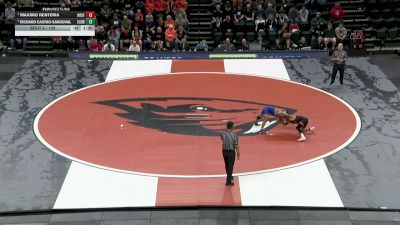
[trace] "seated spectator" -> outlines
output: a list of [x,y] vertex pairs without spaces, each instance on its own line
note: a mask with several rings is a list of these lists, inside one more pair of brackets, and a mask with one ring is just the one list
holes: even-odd
[[335,4],[330,11],[330,16],[332,20],[334,20],[338,21],[342,20],[344,13],[344,11],[340,4],[341,3],[335,3]]
[[233,26],[233,21],[231,20],[231,16],[228,14],[227,14],[224,19],[222,23],[222,32],[224,33],[228,32],[232,32],[233,28],[234,24]]
[[226,38],[225,42],[221,45],[223,51],[234,51],[234,45],[231,43],[229,38]]
[[262,17],[256,17],[255,24],[255,29],[257,32],[261,31],[265,31],[266,29],[266,19],[265,21],[264,17],[260,16]]
[[148,28],[147,27],[145,33],[144,31],[143,40],[143,50],[147,50],[145,51],[151,50],[151,46],[155,45],[154,44],[153,39],[154,41],[154,31],[153,31]]
[[187,11],[188,7],[188,2],[185,0],[175,0],[175,3],[174,4],[176,9],[181,9],[179,10]]
[[284,50],[284,47],[282,45],[281,40],[280,38],[276,38],[274,44],[271,46],[271,50]]
[[132,39],[135,40],[140,46],[142,43],[143,34],[142,30],[138,30],[140,29],[136,26],[135,26],[132,32]]
[[183,18],[181,14],[178,14],[175,21],[175,26],[177,27],[182,26],[184,30],[188,30],[189,24],[188,20]]
[[[276,8],[276,1],[274,0],[265,0],[264,3],[264,7],[267,8],[268,8],[268,4],[271,4],[273,8]],[[275,14],[276,16],[276,13]]]
[[324,38],[322,36],[318,36],[317,41],[312,48],[318,50],[324,50],[326,47],[324,42]]
[[326,48],[327,48],[329,43],[333,44],[332,45],[332,50],[334,50],[336,46],[336,34],[334,29],[332,23],[328,23],[328,25],[326,29],[325,29],[323,33],[324,39],[324,43]]
[[78,49],[78,47],[75,40],[72,36],[68,36],[65,43],[65,49],[68,51],[72,51],[76,49]]
[[265,19],[266,17],[267,19],[266,14],[262,6],[262,4],[259,4],[257,7],[257,9],[254,14],[254,17],[257,18],[257,17],[260,18],[261,18],[261,17]]
[[120,35],[120,42],[119,47],[120,45],[120,50],[124,50],[128,49],[130,45],[130,41],[132,40],[132,32],[131,32],[128,30],[124,28],[123,27]]
[[196,45],[194,49],[194,51],[208,51],[208,46],[206,40],[203,39],[203,40]]
[[103,52],[115,52],[116,50],[115,46],[110,42],[109,42],[105,44],[103,48]]
[[222,19],[217,16],[211,21],[211,25],[213,32],[223,31],[222,30]]
[[215,9],[213,12],[213,19],[217,18],[215,17],[223,18],[224,13],[223,12],[221,9],[221,5],[217,5],[216,4]]
[[104,26],[99,26],[99,28],[97,32],[96,31],[96,36],[97,40],[103,43],[105,43],[108,39],[108,34],[105,29]]
[[121,26],[121,22],[118,17],[118,14],[114,14],[113,18],[110,23],[111,26],[117,29],[119,29]]
[[52,38],[53,50],[61,50],[62,48],[62,37],[60,36],[53,36]]
[[271,13],[266,21],[266,27],[268,31],[277,31],[277,27],[278,23],[277,21]]
[[232,4],[233,8],[242,8],[243,6],[243,0],[232,0]]
[[225,50],[222,48],[222,44],[218,44],[216,48],[215,47],[214,51],[217,51],[220,52]]
[[347,30],[344,26],[343,23],[340,23],[338,27],[336,27],[335,32],[336,36],[341,43],[343,42],[347,35]]
[[144,21],[144,15],[142,13],[141,9],[137,9],[136,13],[135,14],[135,21],[140,22],[140,23]]
[[149,29],[154,31],[155,29],[155,22],[153,18],[152,14],[148,14],[146,15],[145,24],[145,29],[148,28],[149,28]]
[[119,49],[120,34],[118,30],[113,27],[111,27],[110,32],[109,30],[108,35],[109,39],[111,42],[115,47],[115,48]]
[[246,39],[243,38],[241,42],[241,45],[238,47],[238,51],[247,51],[249,50],[249,46]]
[[224,3],[223,8],[223,10],[225,14],[226,15],[230,15],[232,18],[233,14],[233,10],[232,5],[230,0],[228,0]]
[[[147,12],[147,4],[144,3],[143,0],[136,0],[136,2],[134,6],[134,8],[139,9],[143,12]],[[154,10],[153,8],[152,12]]]
[[267,7],[265,11],[265,17],[263,18],[269,18],[269,15],[273,15],[274,19],[275,18],[277,14],[276,10],[270,2],[269,4],[268,2]]
[[135,40],[132,40],[132,43],[129,47],[128,51],[136,52],[140,52],[141,48],[140,47]]
[[166,12],[166,8],[167,6],[165,1],[163,0],[155,0],[154,5],[154,10],[157,15],[160,15],[164,16]]
[[[278,26],[280,27],[284,25],[286,23],[288,24],[289,23],[289,19],[287,15],[286,15],[284,10],[282,8],[279,12],[279,13],[276,19],[277,19]],[[279,27],[278,29],[280,29]]]
[[166,19],[164,23],[164,28],[167,29],[171,26],[175,29],[175,22],[172,18],[171,15],[167,15]]
[[311,21],[311,29],[315,36],[316,35],[320,35],[323,29],[323,27],[326,23],[326,21],[321,17],[321,13],[319,12],[317,12],[316,17],[314,17]]
[[300,39],[298,45],[297,43],[297,48],[301,50],[302,49],[310,46],[308,44],[305,36],[302,36]]
[[300,18],[300,14],[299,11],[296,7],[292,7],[289,9],[288,16],[290,21],[293,22],[299,22],[300,20],[299,16]]
[[280,30],[278,32],[278,36],[284,38],[284,39],[289,38],[290,38],[291,34],[289,31],[289,28],[288,23],[284,23]]
[[251,6],[251,4],[246,4],[246,6],[243,12],[244,16],[246,21],[254,21],[254,11]]
[[154,42],[156,52],[158,50],[164,50],[164,46],[165,36],[163,32],[161,27],[158,27],[157,26],[156,31],[154,35]]
[[127,15],[126,15],[124,15],[122,20],[121,22],[121,26],[123,29],[130,30],[130,29],[132,25],[132,21],[130,19],[129,20]]
[[308,20],[309,12],[306,7],[304,4],[299,12],[299,16],[301,24],[302,23],[308,23]]
[[165,48],[168,50],[175,50],[175,40],[177,36],[176,30],[175,30],[173,25],[169,25],[168,29],[166,29],[165,34]]
[[245,18],[242,12],[242,9],[239,7],[235,13],[234,16],[234,20],[236,23],[244,20]]
[[154,6],[155,8],[154,4],[154,0],[146,0],[146,4],[145,7],[146,11],[148,14],[152,14],[154,11]]
[[289,28],[289,32],[292,33],[299,32],[300,30],[300,28],[298,22],[297,22],[291,21],[293,22],[290,22]]
[[164,21],[162,17],[163,16],[159,16],[158,18],[157,16],[157,20],[155,24],[156,29],[158,28],[156,27],[161,27],[164,31]]
[[101,52],[103,49],[103,45],[99,42],[98,42],[96,38],[91,38],[89,42],[89,43],[88,47],[89,51]]
[[167,0],[166,3],[167,7],[166,11],[167,15],[174,15],[176,7],[175,8],[174,0]]
[[176,42],[175,47],[176,45],[176,50],[182,51],[186,51],[187,47],[187,32],[184,30],[182,26],[179,26],[177,31],[176,32]]
[[287,40],[286,38],[286,43],[285,50],[292,51],[296,49],[297,49],[297,45],[294,44],[290,38],[288,38]]

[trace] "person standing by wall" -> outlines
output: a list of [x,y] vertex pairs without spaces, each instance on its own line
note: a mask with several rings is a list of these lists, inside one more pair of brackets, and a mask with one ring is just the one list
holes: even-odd
[[339,43],[336,51],[333,52],[331,59],[334,63],[333,70],[332,72],[330,85],[333,85],[335,81],[337,72],[339,71],[340,75],[339,79],[340,83],[340,85],[343,85],[343,81],[345,65],[346,60],[347,62],[348,56],[347,52],[343,50],[343,43]]
[[228,120],[227,125],[227,130],[222,133],[221,133],[220,137],[222,141],[222,152],[225,164],[225,168],[227,176],[225,186],[230,187],[234,185],[233,178],[232,173],[233,175],[233,171],[235,160],[240,158],[239,144],[239,140],[237,134],[235,134],[232,130],[233,126],[233,122]]

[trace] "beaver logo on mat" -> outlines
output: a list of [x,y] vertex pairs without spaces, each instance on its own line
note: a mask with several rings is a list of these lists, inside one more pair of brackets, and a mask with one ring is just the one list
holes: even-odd
[[[247,101],[213,98],[181,97],[161,97],[159,98],[143,98],[121,99],[99,101],[95,103],[116,108],[119,111],[114,114],[127,120],[131,124],[158,130],[164,132],[186,135],[215,136],[219,135],[226,127],[226,121],[231,119],[235,124],[235,131],[242,135],[254,135],[257,133],[252,128],[254,124],[253,122],[264,106],[273,106],[268,104]],[[264,130],[269,130],[276,126],[277,122],[271,121]],[[280,106],[275,107],[286,108],[289,113],[294,113],[296,110]]]

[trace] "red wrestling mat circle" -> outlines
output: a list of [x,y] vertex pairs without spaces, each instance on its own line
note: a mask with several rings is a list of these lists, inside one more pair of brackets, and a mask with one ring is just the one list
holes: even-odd
[[[329,94],[311,87],[288,81],[253,76],[221,73],[181,73],[135,78],[104,83],[76,91],[60,98],[48,105],[40,112],[35,121],[35,133],[43,143],[54,151],[70,159],[103,168],[140,174],[147,174],[159,176],[183,176],[187,177],[210,176],[225,176],[221,148],[221,143],[218,133],[225,128],[226,120],[234,120],[240,139],[241,159],[235,165],[235,174],[254,173],[291,167],[313,161],[334,153],[350,143],[359,132],[359,118],[353,109],[344,102]],[[297,110],[296,114],[307,116],[309,120],[309,126],[315,126],[317,131],[307,136],[307,142],[297,143],[298,134],[293,125],[272,127],[266,135],[249,135],[245,133],[265,104]]]

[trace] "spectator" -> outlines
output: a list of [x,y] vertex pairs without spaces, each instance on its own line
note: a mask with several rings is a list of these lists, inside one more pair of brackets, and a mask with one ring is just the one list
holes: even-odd
[[141,48],[140,47],[135,40],[132,40],[132,43],[129,48],[128,51],[139,52],[140,52]]
[[52,39],[53,50],[61,50],[62,48],[62,37],[60,36],[53,36]]
[[336,37],[340,40],[338,41],[342,43],[346,37],[347,35],[347,30],[344,26],[343,23],[340,23],[338,27],[335,30]]
[[157,20],[155,25],[156,29],[158,27],[161,27],[164,31],[164,21],[162,17],[163,16],[159,16],[158,18],[157,16]]
[[274,43],[271,47],[271,50],[284,50],[284,49],[281,43],[281,39],[280,38],[276,38]]
[[317,41],[314,45],[313,49],[320,50],[322,50],[326,48],[324,41],[324,38],[322,36],[318,36]]
[[194,49],[194,51],[208,51],[208,46],[206,40],[203,39],[203,40],[196,45]]
[[5,12],[5,23],[8,24],[13,24],[15,17],[15,10],[10,2],[7,2]]
[[175,28],[175,22],[172,18],[171,15],[167,15],[166,19],[164,23],[164,28],[167,29],[172,26],[174,30]]
[[112,26],[109,32],[108,31],[108,36],[110,41],[115,47],[115,48],[119,49],[120,34],[118,30],[113,27]]
[[154,31],[153,31],[148,28],[146,28],[146,30],[144,34],[143,41],[144,39],[143,44],[143,50],[151,50],[151,47],[154,46],[154,41],[153,43],[154,37]]
[[78,46],[76,46],[76,42],[74,38],[70,36],[68,36],[66,41],[66,45],[65,49],[68,51],[70,51],[74,50],[78,48]]
[[138,23],[142,23],[144,20],[144,15],[142,13],[141,9],[137,9],[136,13],[135,14],[135,21],[140,22]]
[[221,9],[221,5],[217,5],[216,4],[215,9],[213,12],[213,19],[214,21],[216,17],[223,18],[224,13],[223,12]]
[[175,40],[177,37],[177,35],[176,30],[175,30],[173,25],[171,24],[165,32],[165,45],[168,50],[176,49],[175,48]]
[[222,32],[224,33],[228,32],[232,32],[233,28],[234,24],[233,26],[233,21],[231,20],[231,16],[228,14],[227,13],[222,23]]
[[217,51],[220,52],[225,50],[222,48],[222,44],[218,44],[216,48],[215,47],[214,51]]
[[232,0],[232,5],[234,9],[241,8],[242,8],[243,4],[243,0]]
[[96,38],[91,38],[89,43],[88,47],[90,51],[100,52],[104,49],[103,48],[102,44],[98,42]]
[[223,8],[225,15],[230,15],[231,17],[233,16],[233,12],[232,5],[230,0],[227,0],[223,6]]
[[254,21],[254,10],[252,8],[251,4],[246,4],[246,8],[245,8],[243,13],[245,17],[246,21]]
[[[269,3],[270,4],[271,4],[274,9],[276,6],[276,1],[274,0],[266,0],[264,1],[264,5],[267,9]],[[276,13],[275,14],[276,16]]]
[[320,35],[321,31],[322,31],[323,27],[326,23],[326,21],[321,17],[321,13],[319,12],[317,12],[316,17],[314,17],[311,21],[311,28],[313,33],[319,35]]
[[177,14],[177,16],[175,22],[175,26],[177,27],[182,26],[185,31],[188,30],[189,21],[188,23],[187,19],[184,19],[181,14]]
[[297,47],[298,46],[294,44],[290,38],[288,38],[287,40],[286,38],[286,43],[285,50],[292,51],[296,49]]
[[96,34],[96,36],[97,40],[103,43],[108,40],[108,34],[105,29],[104,26],[99,26],[99,28]]
[[175,8],[174,0],[167,0],[166,3],[167,6],[166,11],[167,15],[174,15],[176,7]]
[[261,17],[265,19],[266,18],[267,18],[266,14],[261,4],[257,6],[257,10],[255,11],[254,16],[255,18],[259,17],[257,18],[261,18]]
[[284,24],[289,22],[289,19],[287,15],[286,15],[284,10],[282,8],[279,12],[279,13],[277,17],[277,22],[279,26],[283,26]]
[[149,28],[149,29],[154,31],[155,29],[155,22],[153,18],[152,14],[148,14],[146,15],[145,24],[145,28]]
[[132,32],[132,39],[135,40],[140,46],[142,43],[141,41],[143,37],[143,33],[142,30],[138,30],[140,29],[136,26],[135,26]]
[[135,7],[137,9],[139,9],[143,12],[147,12],[147,10],[146,5],[148,5],[144,3],[143,0],[136,0]]
[[289,38],[290,38],[291,33],[289,32],[289,28],[288,23],[284,23],[280,30],[278,32],[278,36],[284,38],[284,39]]
[[186,51],[187,47],[187,33],[183,28],[182,26],[179,26],[177,31],[176,34],[176,50],[182,51]]
[[238,51],[247,51],[249,50],[249,46],[246,39],[243,38],[241,42],[241,44],[238,49]]
[[324,31],[323,33],[324,39],[324,43],[326,48],[327,48],[329,43],[332,43],[332,50],[334,50],[336,46],[336,38],[335,29],[334,31],[332,23],[329,22],[327,27]]
[[289,28],[289,32],[292,33],[299,32],[300,30],[300,28],[298,22],[293,21],[291,22],[290,23]]
[[238,8],[235,14],[234,15],[234,21],[237,23],[243,20],[244,20],[244,15],[243,15],[241,7],[238,7]]
[[223,5],[223,4],[222,0],[212,0],[212,4],[215,8],[216,5]]
[[229,38],[226,38],[225,43],[224,42],[221,46],[223,51],[234,51],[234,45],[231,43]]
[[103,50],[103,52],[114,52],[116,51],[116,47],[110,42],[108,42],[108,43],[104,45]]
[[278,22],[277,21],[271,13],[266,21],[266,27],[268,30],[269,31],[277,31],[277,26]]
[[124,28],[123,27],[120,35],[120,43],[119,45],[121,50],[125,50],[129,48],[130,44],[130,39],[131,41],[133,37],[132,36],[132,32],[131,32],[128,30]]
[[300,39],[299,44],[298,42],[297,48],[301,50],[301,49],[309,47],[309,46],[308,44],[305,36],[302,36]]
[[164,16],[166,11],[166,2],[163,0],[155,0],[154,4],[154,8],[155,12],[157,15],[161,15]]
[[293,22],[299,22],[300,18],[299,20],[300,15],[299,11],[296,7],[292,7],[289,9],[288,16],[290,21]]
[[155,10],[154,0],[146,0],[146,4],[145,7],[146,11],[148,14],[152,14]]
[[308,23],[308,20],[309,12],[306,7],[304,4],[299,12],[299,16],[301,24],[302,23],[306,23],[304,24]]
[[175,0],[175,3],[174,3],[177,10],[187,11],[188,6],[188,2],[185,0]]
[[255,30],[258,32],[262,30],[263,31],[267,30],[266,29],[266,19],[265,21],[264,17],[260,16],[262,17],[256,17],[255,24]]
[[155,50],[164,50],[164,46],[165,36],[163,32],[162,33],[162,29],[161,27],[157,27],[156,30],[155,35],[154,33],[154,38]]
[[211,25],[213,32],[222,31],[222,19],[217,16],[211,21]]
[[119,29],[121,25],[121,22],[118,17],[118,14],[115,13],[113,17],[113,18],[110,23],[112,27],[117,28],[115,29]]
[[273,8],[273,6],[270,2],[269,4],[268,2],[267,7],[265,11],[265,18],[269,18],[269,14],[270,16],[271,14],[275,17],[277,13],[275,8]]
[[130,19],[129,20],[127,15],[126,15],[124,15],[122,21],[121,20],[121,25],[123,29],[130,30],[130,29],[132,25],[132,21]]
[[330,11],[330,16],[332,20],[334,20],[338,21],[342,20],[344,13],[344,11],[340,4],[341,3],[335,3],[335,4]]
[[262,36],[260,34],[259,36],[258,34],[257,39],[252,43],[261,44],[261,47],[263,50],[266,49],[266,45],[265,41],[264,41]]

